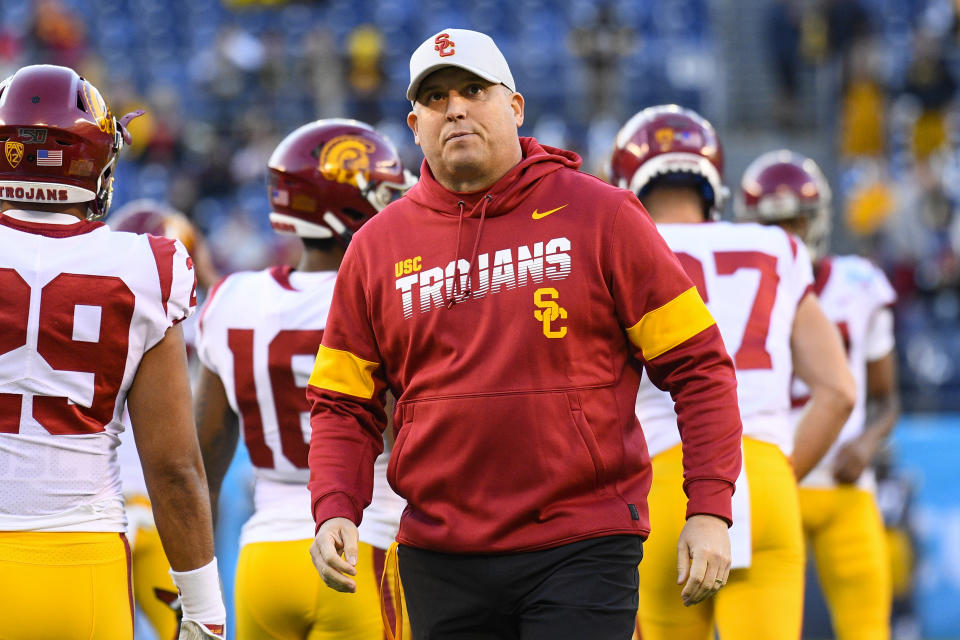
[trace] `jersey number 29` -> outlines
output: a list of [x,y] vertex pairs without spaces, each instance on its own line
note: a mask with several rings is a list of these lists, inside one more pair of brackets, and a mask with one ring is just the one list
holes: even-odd
[[[135,295],[119,277],[82,274],[61,273],[40,289],[36,352],[55,372],[76,372],[93,374],[92,399],[89,406],[73,403],[68,398],[37,394],[33,396],[32,417],[52,435],[75,435],[101,432],[113,417],[127,359],[129,332],[135,304]],[[16,270],[5,268],[0,270],[0,356],[27,345],[30,332],[29,320],[33,290]],[[0,433],[19,433],[23,395],[0,392]],[[97,332],[79,330],[75,325],[78,315],[99,316]]]

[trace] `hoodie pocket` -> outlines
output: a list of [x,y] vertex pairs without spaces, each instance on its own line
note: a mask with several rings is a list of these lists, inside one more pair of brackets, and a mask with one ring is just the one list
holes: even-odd
[[[543,519],[546,513],[605,492],[606,471],[599,441],[582,410],[577,392],[556,391],[418,400],[403,409],[403,422],[389,465],[388,476],[394,488],[428,519],[441,520],[452,510],[481,520],[485,518],[523,517],[530,521]],[[506,508],[513,512],[510,517],[501,512]]]
[[599,443],[582,410],[578,394],[574,392],[567,392],[567,397],[571,419],[582,441],[586,448],[594,467],[597,488],[600,493],[606,493],[604,486],[606,471]]

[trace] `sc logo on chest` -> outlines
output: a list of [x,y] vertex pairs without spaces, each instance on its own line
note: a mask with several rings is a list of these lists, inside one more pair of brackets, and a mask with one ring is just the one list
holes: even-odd
[[556,288],[548,287],[537,289],[534,293],[534,303],[537,308],[534,312],[534,316],[543,326],[543,334],[548,338],[564,338],[567,334],[567,327],[555,323],[568,317],[567,310],[558,304],[559,293]]

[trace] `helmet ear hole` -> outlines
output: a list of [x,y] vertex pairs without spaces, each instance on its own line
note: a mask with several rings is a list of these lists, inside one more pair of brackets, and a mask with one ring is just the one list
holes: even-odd
[[77,105],[76,105],[79,110],[85,113],[87,112],[87,110],[82,99],[80,92],[78,92],[77,95]]

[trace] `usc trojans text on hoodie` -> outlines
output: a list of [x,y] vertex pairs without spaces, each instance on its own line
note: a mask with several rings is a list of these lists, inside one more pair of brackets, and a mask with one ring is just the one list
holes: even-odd
[[740,427],[734,370],[717,328],[693,286],[634,195],[578,171],[579,156],[522,138],[523,160],[485,193],[457,194],[442,188],[424,162],[420,183],[370,221],[354,237],[340,269],[329,318],[307,394],[311,402],[310,487],[316,523],[341,515],[358,523],[371,497],[373,461],[381,450],[385,391],[389,388],[398,400],[394,415],[396,439],[387,474],[391,484],[408,502],[397,539],[405,545],[447,552],[505,552],[541,549],[608,534],[649,534],[646,500],[651,478],[649,455],[633,410],[642,366],[658,386],[673,392],[683,441],[688,514],[713,514],[730,521],[730,498],[740,466]]

